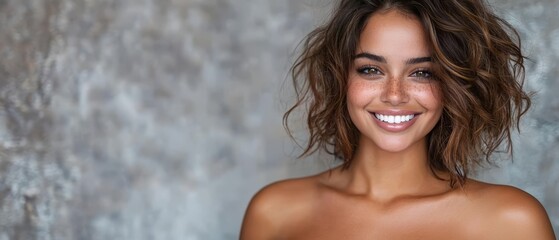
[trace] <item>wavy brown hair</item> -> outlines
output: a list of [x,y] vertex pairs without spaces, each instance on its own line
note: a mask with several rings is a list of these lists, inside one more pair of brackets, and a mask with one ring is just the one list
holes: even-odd
[[370,16],[379,11],[397,10],[415,17],[422,23],[432,50],[432,58],[436,67],[434,74],[441,86],[443,106],[443,113],[439,121],[428,136],[429,166],[434,173],[442,171],[450,175],[450,185],[464,184],[472,168],[485,162],[490,162],[490,155],[502,145],[512,154],[511,129],[518,126],[521,116],[525,114],[531,102],[528,94],[522,90],[524,78],[524,57],[521,51],[519,35],[510,24],[495,15],[489,6],[483,0],[341,0],[328,22],[310,33],[302,43],[302,51],[291,69],[297,102],[284,114],[283,123],[290,135],[289,117],[296,109],[305,108],[309,138],[301,158],[322,149],[342,160],[344,168],[349,167],[358,144],[359,132],[350,120],[346,104],[348,75],[360,36]]

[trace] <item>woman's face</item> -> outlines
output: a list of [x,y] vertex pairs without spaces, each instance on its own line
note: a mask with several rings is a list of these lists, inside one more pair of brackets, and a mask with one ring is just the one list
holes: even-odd
[[389,152],[397,152],[405,150],[417,144],[422,144],[428,134],[439,120],[443,109],[439,84],[432,75],[433,63],[431,59],[431,51],[424,31],[421,24],[416,18],[392,10],[387,12],[377,13],[371,16],[362,34],[349,75],[347,102],[348,111],[352,121],[360,131],[362,140],[369,141],[375,146]]

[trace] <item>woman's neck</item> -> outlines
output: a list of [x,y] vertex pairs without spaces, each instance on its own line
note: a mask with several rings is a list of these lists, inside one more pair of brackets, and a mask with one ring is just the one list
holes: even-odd
[[347,189],[353,192],[363,194],[380,201],[388,201],[403,196],[413,196],[430,195],[440,193],[449,189],[448,182],[438,179],[433,173],[429,167],[427,151],[427,143],[425,139],[400,152],[388,152],[381,149],[372,142],[366,139],[362,139],[353,159],[351,166],[347,171]]

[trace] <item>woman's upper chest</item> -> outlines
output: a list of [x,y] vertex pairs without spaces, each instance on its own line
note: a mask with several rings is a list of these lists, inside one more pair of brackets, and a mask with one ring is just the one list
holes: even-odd
[[410,197],[394,200],[388,203],[379,203],[359,197],[340,197],[324,196],[311,207],[299,216],[294,217],[284,229],[283,234],[285,239],[406,239],[427,239],[431,240],[442,239],[472,239],[479,225],[475,222],[475,215],[466,202],[450,196],[419,198]]

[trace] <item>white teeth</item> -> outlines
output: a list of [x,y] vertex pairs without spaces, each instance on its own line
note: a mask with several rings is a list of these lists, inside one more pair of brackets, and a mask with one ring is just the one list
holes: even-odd
[[397,124],[409,121],[414,118],[415,115],[414,114],[406,115],[386,115],[375,113],[375,117],[381,121],[393,124]]

